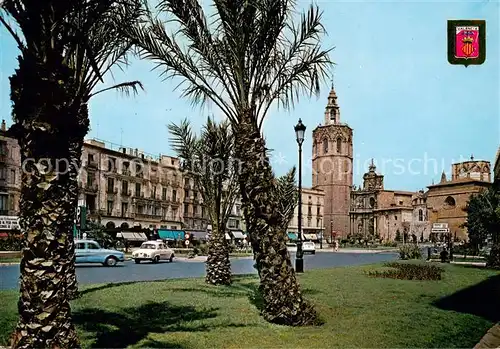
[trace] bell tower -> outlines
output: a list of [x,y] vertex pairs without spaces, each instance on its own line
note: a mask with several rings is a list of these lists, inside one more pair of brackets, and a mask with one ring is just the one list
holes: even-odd
[[319,189],[325,191],[324,214],[323,218],[325,231],[325,236],[329,239],[334,231],[338,238],[346,236],[350,232],[349,221],[350,196],[353,182],[353,130],[346,123],[341,123],[340,112],[336,92],[333,85],[329,93],[324,115],[324,125],[319,125],[313,132],[313,147],[312,162],[313,172],[312,177],[313,189]]

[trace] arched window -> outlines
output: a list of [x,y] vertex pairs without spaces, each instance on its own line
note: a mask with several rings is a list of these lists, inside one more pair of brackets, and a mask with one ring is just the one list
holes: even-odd
[[129,227],[128,223],[125,222],[121,224],[121,228],[124,229],[129,229]]
[[337,153],[340,153],[341,152],[342,144],[342,140],[339,136],[339,138],[337,138]]
[[330,112],[330,120],[333,121],[334,124],[336,121],[336,111],[335,109],[331,109]]
[[323,152],[324,154],[328,153],[328,139],[325,138],[323,141]]
[[107,223],[106,226],[107,229],[114,229],[115,227],[115,226],[114,222],[111,222],[111,221]]
[[421,208],[419,211],[419,215],[418,213],[419,217],[418,220],[421,221],[423,221],[423,212]]
[[317,144],[315,139],[313,142],[313,154],[316,155],[317,155]]
[[449,207],[455,207],[456,203],[453,197],[449,196],[445,199],[445,205]]

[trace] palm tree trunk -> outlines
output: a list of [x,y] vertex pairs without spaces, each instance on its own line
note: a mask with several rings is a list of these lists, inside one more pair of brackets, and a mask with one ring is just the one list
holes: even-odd
[[231,269],[227,242],[225,238],[225,234],[224,230],[219,223],[212,224],[212,232],[208,244],[208,257],[206,263],[206,277],[205,279],[206,283],[216,285],[231,285]]
[[[70,199],[74,202],[73,207],[77,208],[79,191],[78,182],[78,177],[81,166],[82,148],[83,148],[84,136],[88,132],[89,126],[88,108],[87,104],[82,104],[79,115],[78,123],[80,131],[75,137],[70,140],[69,155],[71,165],[69,169],[69,174],[70,178],[69,185],[69,193]],[[67,249],[70,262],[70,267],[66,275],[67,289],[68,296],[71,301],[79,297],[78,285],[76,276],[75,263],[75,246],[72,233],[68,241]]]
[[71,311],[67,293],[66,274],[70,269],[72,262],[68,253],[68,247],[72,242],[72,229],[75,207],[70,193],[74,180],[65,167],[65,160],[70,158],[70,136],[78,134],[79,128],[75,121],[73,104],[69,103],[71,94],[70,71],[59,62],[50,57],[40,64],[31,56],[19,57],[19,68],[11,78],[11,97],[13,104],[14,131],[17,135],[21,151],[21,160],[23,165],[20,210],[20,225],[24,236],[22,257],[20,267],[20,297],[18,303],[19,320],[12,336],[12,348],[78,348],[79,343],[76,331],[71,320]]
[[267,321],[274,323],[293,326],[314,324],[317,320],[317,314],[313,306],[303,298],[290,259],[286,244],[286,232],[280,228],[280,221],[277,198],[274,194],[275,180],[266,150],[264,140],[259,131],[250,109],[243,114],[239,124],[235,127],[236,145],[235,143],[236,156],[240,162],[239,177],[243,208],[248,232],[250,236],[257,268],[260,279],[260,290],[264,303],[262,314]]

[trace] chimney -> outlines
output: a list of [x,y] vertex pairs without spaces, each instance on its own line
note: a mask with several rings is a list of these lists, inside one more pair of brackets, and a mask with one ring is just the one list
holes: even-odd
[[1,127],[1,131],[6,131],[6,125],[5,120],[2,120]]

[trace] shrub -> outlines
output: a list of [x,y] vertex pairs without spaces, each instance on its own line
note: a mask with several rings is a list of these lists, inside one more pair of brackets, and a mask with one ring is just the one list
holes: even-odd
[[500,244],[496,244],[492,246],[490,253],[487,257],[486,268],[500,269]]
[[443,269],[439,267],[434,265],[422,264],[412,264],[392,262],[383,265],[392,269],[385,271],[372,271],[368,273],[369,276],[374,277],[390,278],[394,279],[407,280],[441,280],[441,274],[443,271]]
[[399,247],[399,257],[401,260],[416,259],[421,259],[422,257],[422,253],[418,245],[414,244],[406,244]]
[[1,239],[0,240],[0,251],[20,251],[22,248],[22,236],[16,234],[16,235],[9,233],[7,238]]

